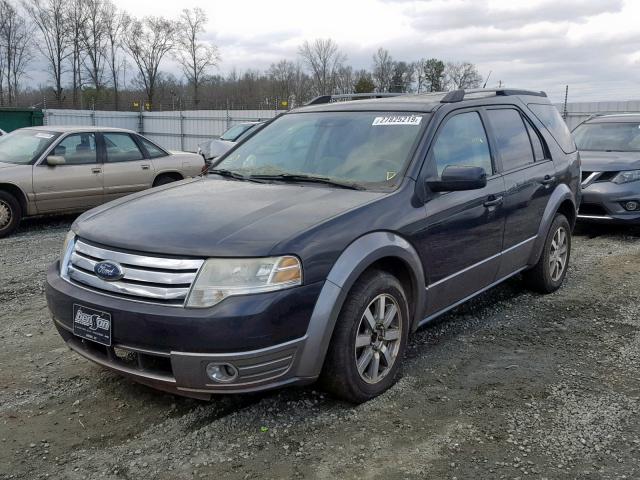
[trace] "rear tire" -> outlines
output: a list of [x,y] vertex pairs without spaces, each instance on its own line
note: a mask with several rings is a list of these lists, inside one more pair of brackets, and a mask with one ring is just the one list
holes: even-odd
[[7,236],[14,232],[17,228],[22,217],[22,209],[17,199],[9,193],[4,191],[0,191],[0,238]]
[[551,293],[557,290],[562,285],[567,273],[571,250],[571,227],[566,217],[559,212],[554,219],[550,228],[538,263],[530,270],[524,272],[524,279],[528,287],[535,291],[542,293]]
[[373,270],[364,274],[357,282],[349,293],[338,317],[320,379],[323,388],[338,397],[353,403],[362,403],[381,394],[393,385],[398,378],[410,328],[408,303],[402,285],[396,277],[384,271]]
[[153,184],[154,188],[155,187],[168,184],[173,182],[178,181],[178,179],[170,175],[160,175],[160,176],[156,178]]

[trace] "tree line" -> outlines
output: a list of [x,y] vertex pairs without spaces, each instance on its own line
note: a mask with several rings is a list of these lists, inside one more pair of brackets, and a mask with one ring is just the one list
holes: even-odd
[[[231,71],[225,75],[218,73],[221,60],[218,47],[204,38],[207,15],[201,8],[184,9],[176,19],[153,16],[136,18],[119,9],[109,0],[23,0],[20,4],[10,0],[0,0],[0,106],[35,106],[120,109],[144,108],[148,109],[249,108],[285,108],[300,104],[317,95],[380,92],[426,92],[478,87],[483,81],[475,65],[467,62],[454,62],[428,57],[417,61],[395,60],[387,49],[379,48],[372,56],[370,69],[354,69],[337,43],[331,39],[306,40],[298,49],[296,57],[275,62],[264,70]],[[32,72],[46,64],[47,84],[34,88],[29,82]],[[178,75],[165,69],[170,61],[181,68]]]

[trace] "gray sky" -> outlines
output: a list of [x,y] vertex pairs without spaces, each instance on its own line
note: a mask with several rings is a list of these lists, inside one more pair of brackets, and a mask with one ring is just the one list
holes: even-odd
[[[263,0],[225,1],[183,0],[179,2],[164,0],[115,0],[116,4],[137,17],[150,14],[177,17],[181,9],[199,6],[208,13],[207,37],[219,46],[222,57],[219,72],[226,73],[232,69],[267,68],[269,64],[284,58],[295,60],[298,46],[305,40],[331,37],[337,42],[355,68],[371,68],[372,56],[379,46],[387,48],[395,59],[410,61],[425,57],[474,62],[483,76],[492,71],[488,86],[495,86],[500,79],[506,86],[546,90],[553,101],[563,100],[564,85],[569,84],[569,101],[590,100],[640,99],[640,0],[372,0]],[[172,71],[175,67],[168,62],[165,68]]]

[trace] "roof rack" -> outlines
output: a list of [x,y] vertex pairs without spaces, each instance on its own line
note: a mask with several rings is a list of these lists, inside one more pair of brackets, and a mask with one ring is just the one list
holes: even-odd
[[466,95],[480,94],[484,93],[488,94],[492,94],[496,96],[504,96],[525,95],[532,96],[547,97],[547,94],[543,91],[536,91],[512,89],[458,89],[447,93],[440,101],[442,103],[455,103],[463,101]]
[[323,95],[316,97],[309,102],[305,104],[306,106],[330,103],[332,100],[348,99],[371,98],[378,98],[393,97],[402,95],[406,95],[403,93],[353,93],[351,94],[343,94],[327,95]]

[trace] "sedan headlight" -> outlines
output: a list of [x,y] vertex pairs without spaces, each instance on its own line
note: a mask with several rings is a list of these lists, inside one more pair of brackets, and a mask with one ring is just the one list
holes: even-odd
[[60,273],[62,276],[66,275],[66,265],[69,259],[73,245],[73,241],[75,237],[75,233],[73,231],[69,231],[65,237],[60,253]]
[[216,258],[207,260],[203,265],[191,289],[186,306],[193,308],[204,308],[213,306],[227,297],[231,296],[276,291],[302,284],[302,268],[299,259],[293,256],[276,257],[245,259],[232,259]]
[[632,182],[640,180],[640,170],[630,170],[628,171],[622,171],[618,173],[615,177],[613,177],[611,181],[617,184],[623,184]]

